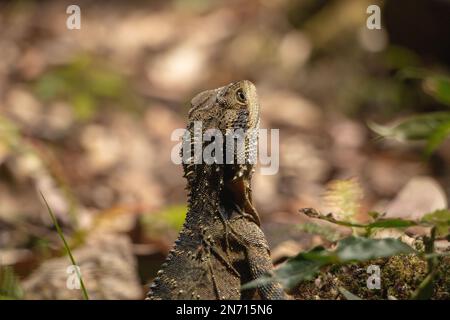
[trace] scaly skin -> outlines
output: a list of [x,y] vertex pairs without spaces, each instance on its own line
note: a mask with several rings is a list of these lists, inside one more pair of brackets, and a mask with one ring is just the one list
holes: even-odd
[[[189,206],[186,220],[174,246],[150,288],[148,299],[251,299],[258,295],[263,299],[284,299],[285,295],[280,285],[276,283],[265,285],[253,290],[241,291],[241,285],[272,271],[273,267],[267,242],[263,233],[259,226],[259,217],[252,204],[251,195],[251,179],[253,171],[253,165],[249,163],[241,164],[195,164],[191,162],[183,165],[189,193]],[[213,90],[204,91],[192,99],[188,128],[193,137],[194,129],[194,121],[202,121],[203,132],[210,128],[218,129],[224,134],[230,129],[242,129],[248,132],[259,127],[259,106],[255,86],[249,81],[244,80]],[[235,157],[246,155],[256,148],[256,139],[245,139],[245,149],[233,152]]]

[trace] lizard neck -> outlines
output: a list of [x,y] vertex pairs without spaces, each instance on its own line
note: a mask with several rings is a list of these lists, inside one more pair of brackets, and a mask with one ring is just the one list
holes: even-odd
[[[251,181],[251,170],[252,166],[248,166],[240,179],[234,181],[238,184],[229,183],[235,176],[232,174],[239,172],[235,166],[215,164],[208,165],[205,164],[185,169],[185,175],[188,181],[187,188],[189,191],[189,206],[186,220],[189,226],[197,226],[206,225],[215,220],[221,219],[222,220],[230,219],[235,211],[250,211],[246,213],[253,213],[254,208],[250,204],[248,199],[251,199],[251,191],[250,187]],[[246,182],[238,182],[243,180],[244,178]]]
[[186,177],[188,181],[187,184],[187,188],[189,192],[188,197],[188,211],[186,220],[191,220],[196,223],[189,225],[199,225],[201,221],[205,222],[220,218],[220,211],[224,204],[224,191],[223,166],[214,164],[209,165],[205,164],[201,164],[189,169],[193,172]]

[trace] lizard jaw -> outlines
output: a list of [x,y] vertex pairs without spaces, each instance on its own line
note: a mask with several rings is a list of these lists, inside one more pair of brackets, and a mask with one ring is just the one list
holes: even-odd
[[240,170],[230,179],[225,179],[225,188],[228,192],[233,203],[241,213],[246,215],[254,222],[259,226],[261,225],[259,215],[256,210],[252,203],[251,194],[250,183],[250,179]]

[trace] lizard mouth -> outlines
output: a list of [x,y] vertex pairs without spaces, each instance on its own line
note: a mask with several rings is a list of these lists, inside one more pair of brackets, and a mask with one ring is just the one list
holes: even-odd
[[225,165],[224,175],[225,197],[231,209],[249,218],[259,226],[260,226],[260,221],[258,213],[253,205],[251,197],[250,181],[248,174],[242,173],[250,171],[243,171],[242,166],[235,166]]

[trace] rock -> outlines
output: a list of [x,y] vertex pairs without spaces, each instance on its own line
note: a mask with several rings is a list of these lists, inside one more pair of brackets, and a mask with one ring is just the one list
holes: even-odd
[[411,179],[403,188],[392,202],[387,205],[386,212],[386,218],[394,218],[419,219],[424,215],[433,211],[447,208],[448,206],[445,193],[440,185],[433,178],[425,176],[418,176]]

